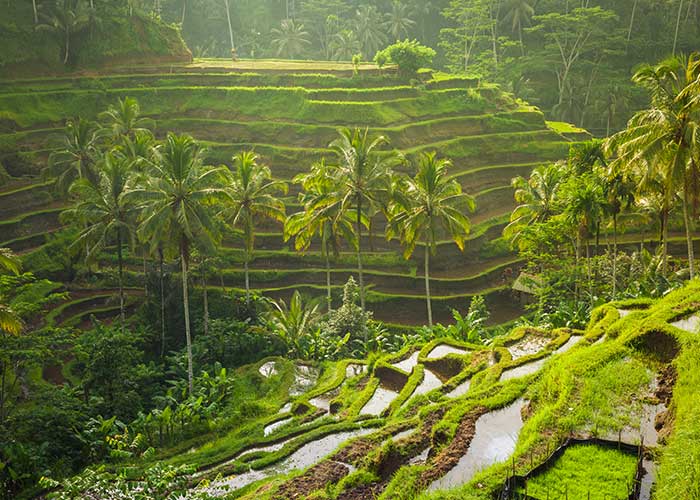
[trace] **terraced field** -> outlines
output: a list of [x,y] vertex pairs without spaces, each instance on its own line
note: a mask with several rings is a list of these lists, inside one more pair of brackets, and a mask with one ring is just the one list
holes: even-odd
[[[694,283],[654,303],[646,298],[609,304],[596,309],[586,330],[518,328],[486,347],[442,338],[375,359],[326,362],[319,366],[295,363],[283,358],[269,358],[240,369],[237,374],[259,387],[271,386],[266,414],[225,434],[198,437],[154,458],[173,465],[186,464],[197,468],[190,486],[222,498],[268,499],[287,498],[358,499],[375,498],[466,499],[519,498],[528,491],[532,498],[650,498],[652,486],[659,492],[677,480],[663,474],[681,455],[672,452],[690,444],[693,434],[684,434],[696,412],[682,398],[697,398],[693,370],[683,369],[698,358],[698,314],[700,287]],[[694,479],[689,476],[680,487],[688,487]]]
[[[473,232],[464,253],[447,241],[441,244],[434,265],[435,317],[448,322],[450,307],[466,308],[468,297],[485,293],[494,321],[512,320],[520,311],[509,294],[509,280],[520,264],[498,239],[513,204],[510,179],[517,175],[527,175],[538,163],[566,158],[571,142],[587,138],[585,131],[545,122],[542,113],[509,97],[497,88],[473,80],[426,73],[412,85],[389,71],[383,74],[366,66],[354,77],[350,67],[289,63],[286,67],[260,61],[256,68],[219,61],[199,61],[194,64],[115,69],[111,75],[85,75],[0,82],[0,160],[11,177],[0,189],[0,244],[26,255],[42,247],[61,226],[59,215],[65,204],[40,173],[56,143],[54,138],[67,118],[78,116],[93,118],[120,97],[138,98],[144,115],[154,119],[159,138],[169,131],[190,134],[207,144],[211,162],[229,162],[232,155],[242,149],[254,149],[272,169],[274,177],[288,181],[330,152],[327,148],[341,126],[369,127],[372,133],[385,135],[409,160],[421,151],[437,151],[455,162],[451,173],[477,201]],[[368,299],[376,318],[398,324],[422,324],[426,320],[419,257],[404,262],[397,242],[386,242],[380,233],[385,223],[376,220],[374,237],[367,237],[367,280],[371,289]],[[303,255],[296,254],[291,243],[284,243],[279,225],[261,225],[251,280],[254,289],[276,297],[289,295],[295,288],[320,295],[325,278],[321,254],[315,246]],[[242,287],[240,239],[231,233],[223,255],[227,265],[211,284],[236,289]],[[334,264],[333,281],[338,290],[354,270],[353,256],[344,252]],[[287,200],[289,213],[298,210],[294,185]]]

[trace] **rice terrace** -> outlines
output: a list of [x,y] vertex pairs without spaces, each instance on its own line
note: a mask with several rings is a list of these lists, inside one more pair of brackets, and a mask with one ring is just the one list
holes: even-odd
[[34,0],[3,2],[0,34],[0,499],[177,500],[239,499],[396,500],[700,500],[700,292],[695,255],[700,247],[700,2],[693,0],[164,0]]

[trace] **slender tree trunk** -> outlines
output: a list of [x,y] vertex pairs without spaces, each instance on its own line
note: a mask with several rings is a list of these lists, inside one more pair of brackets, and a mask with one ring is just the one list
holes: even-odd
[[187,263],[184,244],[181,247],[181,254],[182,284],[183,300],[185,324],[186,341],[187,349],[188,373],[188,387],[189,395],[193,395],[193,367],[192,348],[190,324],[189,306],[188,287],[188,274]]
[[521,56],[525,57],[525,51],[523,42],[522,31],[522,25],[520,21],[518,24],[519,39],[521,52]]
[[206,272],[207,271],[203,270],[202,275],[203,298],[204,318],[204,335],[207,336],[209,332],[209,324],[210,316],[209,318],[208,297],[208,293]]
[[674,55],[676,54],[677,44],[680,26],[683,3],[683,0],[680,0],[679,3],[677,21],[675,29],[674,38],[673,48],[672,53]]
[[590,243],[588,237],[587,237],[585,242],[586,246],[586,253],[587,275],[589,295],[589,300],[592,308],[593,304],[593,286],[592,265],[590,253]]
[[[0,362],[0,370],[1,374],[0,383],[0,425],[4,424],[5,416],[5,407],[6,393],[5,389],[6,381],[6,365],[4,362]],[[4,336],[4,332],[2,335]]]
[[249,253],[247,244],[246,242],[246,247],[244,253],[244,271],[245,287],[246,305],[249,309],[250,305],[250,296],[249,273]]
[[365,295],[363,271],[362,258],[362,222],[361,218],[362,208],[362,200],[358,198],[357,205],[357,218],[356,222],[357,240],[357,251],[358,271],[360,294],[360,299],[362,312],[365,312]]
[[119,290],[120,312],[121,331],[124,333],[125,325],[125,305],[123,285],[123,263],[122,240],[122,232],[120,227],[117,231],[117,242],[118,264],[118,274]]
[[683,206],[683,210],[687,244],[688,252],[688,256],[690,279],[694,279],[695,275],[694,250],[692,234],[693,232],[693,226],[688,207],[687,197],[684,195]]
[[184,25],[185,20],[186,16],[187,4],[187,0],[183,0],[182,12],[181,19],[181,25]]
[[146,253],[146,249],[144,246],[143,251],[143,264],[144,286],[144,290],[145,296],[147,299],[149,295],[148,282],[147,264]]
[[327,246],[327,242],[324,241],[324,250],[326,262],[326,274],[327,296],[327,305],[328,313],[332,312],[332,300],[331,277],[330,259],[329,252]]
[[613,214],[613,251],[612,274],[613,288],[612,292],[612,296],[613,302],[616,298],[617,286],[617,255],[618,251],[617,230],[617,214]]
[[164,270],[163,272],[164,257],[162,248],[159,248],[159,267],[160,289],[160,297],[161,319],[161,358],[165,357],[164,356],[165,350],[165,338],[166,334],[165,317],[165,309],[164,286]]
[[229,0],[224,0],[225,6],[228,25],[229,34],[230,38],[230,44],[232,52],[235,49],[233,33],[231,20],[229,4]]
[[38,12],[36,0],[32,0],[33,9],[34,19],[34,24],[38,24]]
[[65,32],[65,54],[63,63],[66,65],[68,64],[70,47],[70,30],[66,29]]
[[662,217],[662,266],[664,278],[668,276],[668,217],[669,219],[668,209],[664,207]]
[[635,19],[636,11],[638,3],[638,0],[634,0],[629,26],[627,39],[627,43],[629,43],[631,39],[631,36]]
[[430,246],[426,243],[425,247],[424,264],[424,277],[425,283],[426,301],[429,327],[433,327],[432,308],[431,304],[430,281],[429,274]]

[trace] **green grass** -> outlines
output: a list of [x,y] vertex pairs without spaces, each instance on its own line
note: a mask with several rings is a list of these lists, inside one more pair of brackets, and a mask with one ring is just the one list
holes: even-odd
[[[567,448],[550,470],[529,480],[527,487],[527,495],[541,500],[548,498],[553,500],[566,498],[599,500],[627,498],[636,473],[637,457],[621,451],[590,445],[578,445]],[[524,488],[519,493],[525,493]]]

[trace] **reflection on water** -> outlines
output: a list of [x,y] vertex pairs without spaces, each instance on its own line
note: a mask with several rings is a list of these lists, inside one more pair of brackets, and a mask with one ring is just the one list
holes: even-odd
[[442,344],[437,346],[428,354],[427,358],[436,359],[442,358],[450,354],[464,355],[468,353],[467,349],[459,348],[446,344]]
[[378,386],[372,397],[361,410],[360,414],[379,416],[391,403],[398,395],[397,392]]

